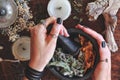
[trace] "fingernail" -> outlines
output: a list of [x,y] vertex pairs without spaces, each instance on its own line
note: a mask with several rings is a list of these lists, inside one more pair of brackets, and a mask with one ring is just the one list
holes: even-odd
[[102,44],[102,48],[105,48],[106,46],[106,42],[104,41],[103,40],[101,46]]
[[57,23],[60,24],[62,23],[62,19],[61,18],[57,18]]

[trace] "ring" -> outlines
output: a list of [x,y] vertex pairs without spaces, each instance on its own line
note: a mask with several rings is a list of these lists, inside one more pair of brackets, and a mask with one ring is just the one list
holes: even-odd
[[42,21],[41,19],[39,23],[41,24],[46,28],[47,27],[46,24],[46,20],[42,19]]
[[108,63],[108,59],[107,58],[103,60],[100,60],[100,62],[104,62]]
[[55,34],[50,34],[52,33],[48,34],[53,38],[57,38],[58,36]]

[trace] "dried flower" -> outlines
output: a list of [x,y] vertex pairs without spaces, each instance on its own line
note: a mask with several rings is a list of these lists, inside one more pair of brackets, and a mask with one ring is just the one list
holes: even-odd
[[81,23],[83,21],[82,17],[78,16],[83,13],[83,7],[82,3],[83,5],[83,0],[70,0],[71,4],[73,8],[79,15],[77,15],[73,16],[73,19],[78,21],[78,23]]
[[14,24],[8,27],[1,30],[1,34],[6,35],[8,35],[9,39],[9,41],[15,42],[13,41],[15,41],[20,37],[18,33],[19,32],[24,31],[22,30],[27,29],[28,31],[29,27],[35,26],[34,25],[34,21],[31,20],[33,17],[29,9],[30,9],[28,6],[28,0],[15,0],[16,3],[18,7],[18,16]]

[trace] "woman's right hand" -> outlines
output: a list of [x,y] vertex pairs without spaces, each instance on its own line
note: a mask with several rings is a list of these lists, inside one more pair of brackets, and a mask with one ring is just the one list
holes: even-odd
[[102,46],[102,42],[105,41],[103,37],[101,37],[103,36],[98,33],[94,31],[89,28],[87,28],[83,26],[78,24],[76,27],[77,28],[82,30],[86,33],[90,35],[97,40],[99,46],[100,60],[100,61],[97,66],[94,72],[93,76],[93,80],[111,80],[111,53],[109,49],[108,48],[107,44],[104,44],[107,46],[103,47]]
[[[63,25],[62,26],[62,22],[61,19],[57,19],[54,17],[50,17],[46,19],[44,24],[39,24],[35,26],[30,29],[31,35],[31,57],[29,62],[29,66],[34,69],[41,72],[41,71],[45,70],[44,69],[51,59],[53,57],[56,46],[57,41],[58,37],[59,34],[67,37],[70,35],[67,32],[67,31]],[[48,33],[46,28],[49,27],[47,26],[51,24],[53,24],[53,26],[49,34],[46,33]]]

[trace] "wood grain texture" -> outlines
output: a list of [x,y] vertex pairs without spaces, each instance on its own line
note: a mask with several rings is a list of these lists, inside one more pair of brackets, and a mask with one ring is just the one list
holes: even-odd
[[[85,11],[84,14],[80,14],[76,13],[73,9],[71,15],[64,23],[65,27],[67,28],[74,27],[78,22],[72,19],[72,16],[77,15],[82,16],[83,20],[81,23],[81,24],[85,25],[98,32],[101,33],[104,31],[104,20],[102,16],[102,15],[99,17],[97,21],[92,22],[88,21],[88,17],[85,15]],[[119,10],[117,15],[118,17],[118,26],[116,28],[114,36],[115,36],[115,39],[118,45],[119,49],[117,52],[113,53],[112,54],[112,58],[111,56],[112,62],[112,80],[120,80],[120,10]],[[48,3],[49,0],[43,0],[45,1],[41,0],[35,0],[37,1],[32,0],[32,7],[33,5],[32,9],[35,10],[35,8],[38,12],[38,9],[36,9],[36,6],[33,6],[37,4],[38,5],[39,3],[39,7],[41,4],[41,9],[43,6],[44,10],[42,11],[43,10],[39,10],[41,11],[41,15],[44,14],[44,16],[40,16],[40,13],[39,15],[39,19],[43,19],[47,17],[48,17],[47,11],[44,9],[47,9],[47,7],[46,7]],[[60,80],[54,76],[56,75],[53,75],[48,69],[45,73],[45,74],[42,80]],[[85,7],[90,0],[82,0],[84,1],[83,7],[85,10]],[[37,11],[33,11],[33,13],[35,12]],[[34,15],[36,15],[35,13]]]

